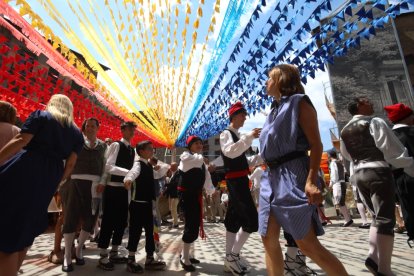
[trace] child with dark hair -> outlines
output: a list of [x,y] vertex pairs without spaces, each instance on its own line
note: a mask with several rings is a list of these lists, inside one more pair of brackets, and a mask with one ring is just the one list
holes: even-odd
[[195,271],[195,268],[193,264],[201,262],[190,255],[190,247],[198,237],[205,238],[205,236],[202,221],[202,190],[205,189],[207,194],[212,195],[215,190],[211,180],[210,174],[205,164],[206,160],[202,155],[203,145],[201,138],[194,136],[190,136],[187,140],[187,147],[189,151],[184,152],[180,157],[181,160],[179,166],[180,173],[182,178],[178,188],[181,194],[182,205],[184,210],[185,223],[183,235],[182,237],[183,245],[182,253],[180,257],[180,263],[185,271]]
[[[108,150],[107,160],[105,168],[107,173],[110,175],[106,184],[103,199],[103,209],[104,209],[98,246],[101,250],[99,263],[98,267],[105,270],[114,270],[114,263],[126,263],[126,258],[118,253],[118,248],[121,243],[125,228],[127,226],[128,208],[128,200],[129,196],[128,192],[124,187],[124,178],[133,166],[136,154],[134,149],[131,147],[130,142],[133,138],[136,126],[135,122],[123,122],[121,125],[122,139],[111,144]],[[108,256],[107,249],[112,237],[112,248]]]
[[153,211],[152,204],[155,199],[154,178],[154,169],[149,161],[153,156],[153,144],[149,141],[143,141],[138,144],[136,148],[139,159],[135,160],[133,167],[124,178],[125,189],[130,190],[135,180],[131,200],[129,207],[129,236],[127,248],[129,252],[127,264],[127,271],[134,273],[139,273],[143,272],[142,266],[135,261],[135,256],[143,227],[145,230],[146,241],[145,248],[147,255],[145,263],[145,269],[150,270],[161,270],[165,269],[166,265],[164,261],[155,260],[153,255],[155,250],[153,219]]

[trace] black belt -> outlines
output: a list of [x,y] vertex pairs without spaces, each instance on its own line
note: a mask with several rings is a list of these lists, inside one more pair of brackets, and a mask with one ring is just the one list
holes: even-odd
[[276,168],[285,163],[294,159],[307,156],[307,155],[306,151],[294,151],[282,156],[281,157],[271,161],[266,161],[267,166],[272,169]]

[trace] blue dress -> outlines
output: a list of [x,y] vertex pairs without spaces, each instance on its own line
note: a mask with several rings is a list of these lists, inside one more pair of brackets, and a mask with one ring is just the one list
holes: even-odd
[[0,251],[8,253],[19,251],[31,245],[36,237],[45,231],[48,223],[47,212],[48,205],[57,188],[63,174],[64,167],[63,162],[73,152],[79,153],[83,144],[83,137],[80,131],[74,126],[64,127],[47,112],[38,110],[31,114],[21,129],[21,133],[28,133],[34,135],[27,146],[0,167]]
[[[266,236],[268,223],[270,211],[285,231],[291,234],[295,240],[303,239],[309,231],[312,221],[317,235],[323,235],[324,231],[318,217],[317,208],[315,205],[309,205],[304,190],[309,170],[309,157],[305,156],[287,162],[276,168],[269,169],[262,175],[259,204],[259,232],[262,236]],[[262,158],[269,161],[279,158],[288,153],[296,151],[308,151],[310,147],[306,137],[299,125],[299,102],[303,99],[311,103],[307,95],[297,94],[287,97],[282,97],[279,106],[274,108],[267,118],[259,139],[260,143],[260,150]]]

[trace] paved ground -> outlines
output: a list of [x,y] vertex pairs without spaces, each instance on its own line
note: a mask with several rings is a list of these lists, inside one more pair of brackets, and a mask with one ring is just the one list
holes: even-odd
[[[180,267],[178,258],[182,228],[170,230],[163,226],[161,240],[163,244],[161,255],[168,265],[167,270],[163,272],[147,272],[143,274],[162,275],[226,275],[223,271],[223,261],[225,241],[225,230],[223,224],[206,224],[207,241],[198,240],[195,244],[195,254],[202,262],[194,273],[185,273]],[[350,275],[370,275],[363,265],[368,247],[368,229],[359,229],[360,220],[356,219],[354,225],[348,228],[340,228],[341,221],[333,221],[333,225],[326,226],[326,233],[321,239],[322,243],[342,261]],[[47,257],[53,246],[53,234],[44,234],[37,238],[23,265],[23,275],[39,275],[43,276],[62,275],[61,266],[53,265],[47,261]],[[405,234],[396,234],[395,241],[395,246],[392,263],[394,272],[398,275],[414,275],[414,249],[408,247]],[[75,266],[75,271],[69,274],[73,276],[80,275],[132,275],[125,270],[125,265],[117,265],[114,271],[110,272],[101,270],[96,267],[98,260],[98,251],[95,243],[87,243],[85,253],[86,266]],[[263,248],[259,235],[256,233],[251,236],[244,248],[242,254],[250,263],[253,269],[249,275],[266,275]],[[137,260],[143,263],[145,258],[143,246],[143,240],[141,240]],[[325,274],[314,264],[309,261],[309,266],[314,269],[320,276]],[[126,246],[126,238],[122,245]]]

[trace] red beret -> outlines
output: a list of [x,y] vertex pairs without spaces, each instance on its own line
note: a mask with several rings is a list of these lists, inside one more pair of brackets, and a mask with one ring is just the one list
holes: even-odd
[[190,148],[193,143],[197,141],[202,141],[202,139],[200,137],[192,135],[193,136],[189,136],[186,141],[187,147]]
[[236,112],[240,110],[242,110],[247,113],[247,112],[242,103],[241,102],[237,102],[232,105],[231,106],[228,111],[229,113],[229,117],[230,117]]
[[390,121],[394,123],[396,123],[406,118],[412,114],[413,114],[413,110],[407,106],[401,103],[397,103],[399,104],[389,105],[391,106],[385,106],[384,108]]

